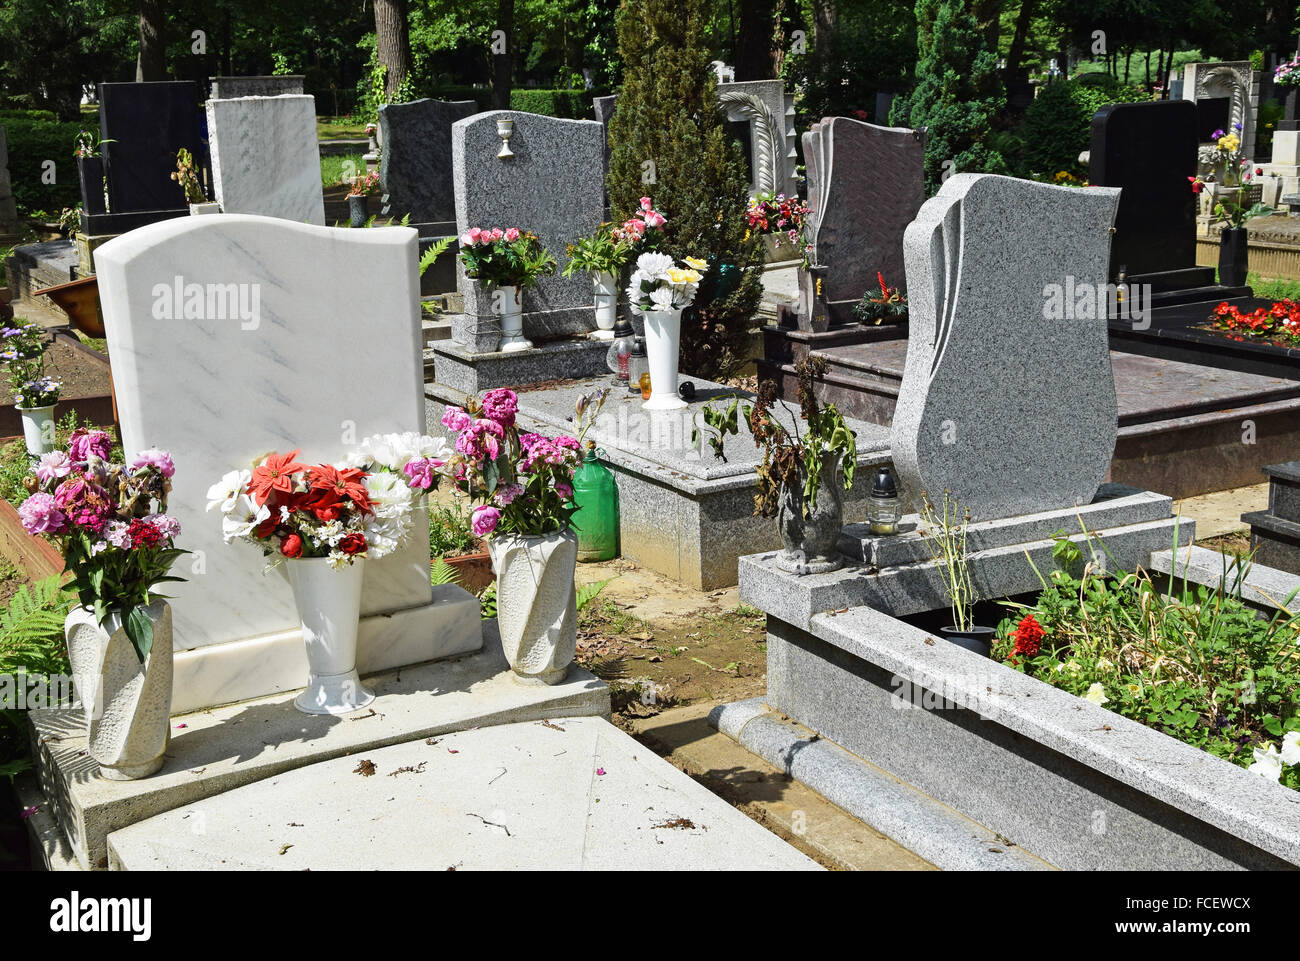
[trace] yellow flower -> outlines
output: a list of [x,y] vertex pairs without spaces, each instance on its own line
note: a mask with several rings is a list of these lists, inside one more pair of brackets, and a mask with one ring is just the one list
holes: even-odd
[[702,272],[707,270],[707,261],[699,258],[689,257],[683,258],[683,262],[695,270]]
[[694,270],[684,270],[677,268],[671,268],[668,272],[670,280],[673,285],[697,284],[702,278],[700,274]]
[[1102,705],[1106,704],[1109,700],[1104,691],[1102,683],[1093,683],[1085,695],[1084,699],[1095,704]]

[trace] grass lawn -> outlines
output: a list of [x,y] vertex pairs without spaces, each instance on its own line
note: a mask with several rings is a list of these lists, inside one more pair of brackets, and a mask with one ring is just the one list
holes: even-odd
[[1256,297],[1276,300],[1285,299],[1300,299],[1300,281],[1284,279],[1268,280],[1262,279],[1259,274],[1250,271],[1246,282],[1251,286]]
[[367,169],[362,153],[353,154],[333,156],[324,156],[320,157],[322,185],[325,189],[349,182],[353,178],[363,175]]
[[318,140],[347,139],[362,139],[366,137],[365,129],[366,121],[355,117],[340,117],[317,116]]

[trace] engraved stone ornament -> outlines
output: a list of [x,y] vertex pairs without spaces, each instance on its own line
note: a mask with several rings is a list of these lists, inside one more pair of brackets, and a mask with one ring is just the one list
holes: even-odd
[[540,536],[495,535],[487,542],[497,576],[498,621],[503,650],[513,672],[521,680],[555,685],[563,680],[576,652],[576,592],[574,582],[578,545],[577,536],[571,529]]
[[[911,327],[907,358],[892,430],[892,454],[904,487],[916,496],[924,489],[934,497],[947,489],[975,520],[991,520],[1091,503],[1109,465],[1117,433],[1117,404],[1109,355],[1105,295],[1110,234],[1120,191],[1112,188],[1066,188],[993,175],[957,174],[922,206],[904,238]],[[1053,295],[1065,299],[1066,311],[1047,309]]]
[[84,607],[75,607],[65,620],[65,634],[76,688],[88,718],[88,754],[99,763],[102,776],[119,781],[146,777],[161,769],[170,736],[169,718],[172,699],[173,649],[171,608],[165,601],[157,600],[143,608],[154,628],[153,646],[142,665],[117,613],[111,613],[102,628],[96,621],[93,612]]

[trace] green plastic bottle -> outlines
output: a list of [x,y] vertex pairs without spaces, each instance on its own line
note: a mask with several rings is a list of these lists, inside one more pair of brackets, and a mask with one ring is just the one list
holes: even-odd
[[572,516],[572,525],[578,535],[578,560],[584,562],[609,560],[617,556],[618,526],[617,490],[613,473],[598,460],[601,452],[589,446],[582,463],[574,474],[573,499],[577,509]]

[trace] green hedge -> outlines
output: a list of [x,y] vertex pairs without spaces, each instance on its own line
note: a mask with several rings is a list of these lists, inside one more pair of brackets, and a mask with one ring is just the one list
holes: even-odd
[[[15,116],[7,111],[0,119],[5,129],[9,153],[9,168],[14,196],[19,210],[26,213],[43,210],[55,218],[64,207],[75,207],[81,202],[76,163],[73,153],[75,138],[81,128],[80,123]],[[48,159],[55,162],[55,184],[42,183],[43,165]]]
[[1062,170],[1086,178],[1088,172],[1078,161],[1079,153],[1089,149],[1093,115],[1103,106],[1113,103],[1145,101],[1151,98],[1138,88],[1113,81],[1104,84],[1082,83],[1077,80],[1056,80],[1046,86],[1028,107],[1017,131],[1022,150],[1018,165],[1022,174],[1049,177]]

